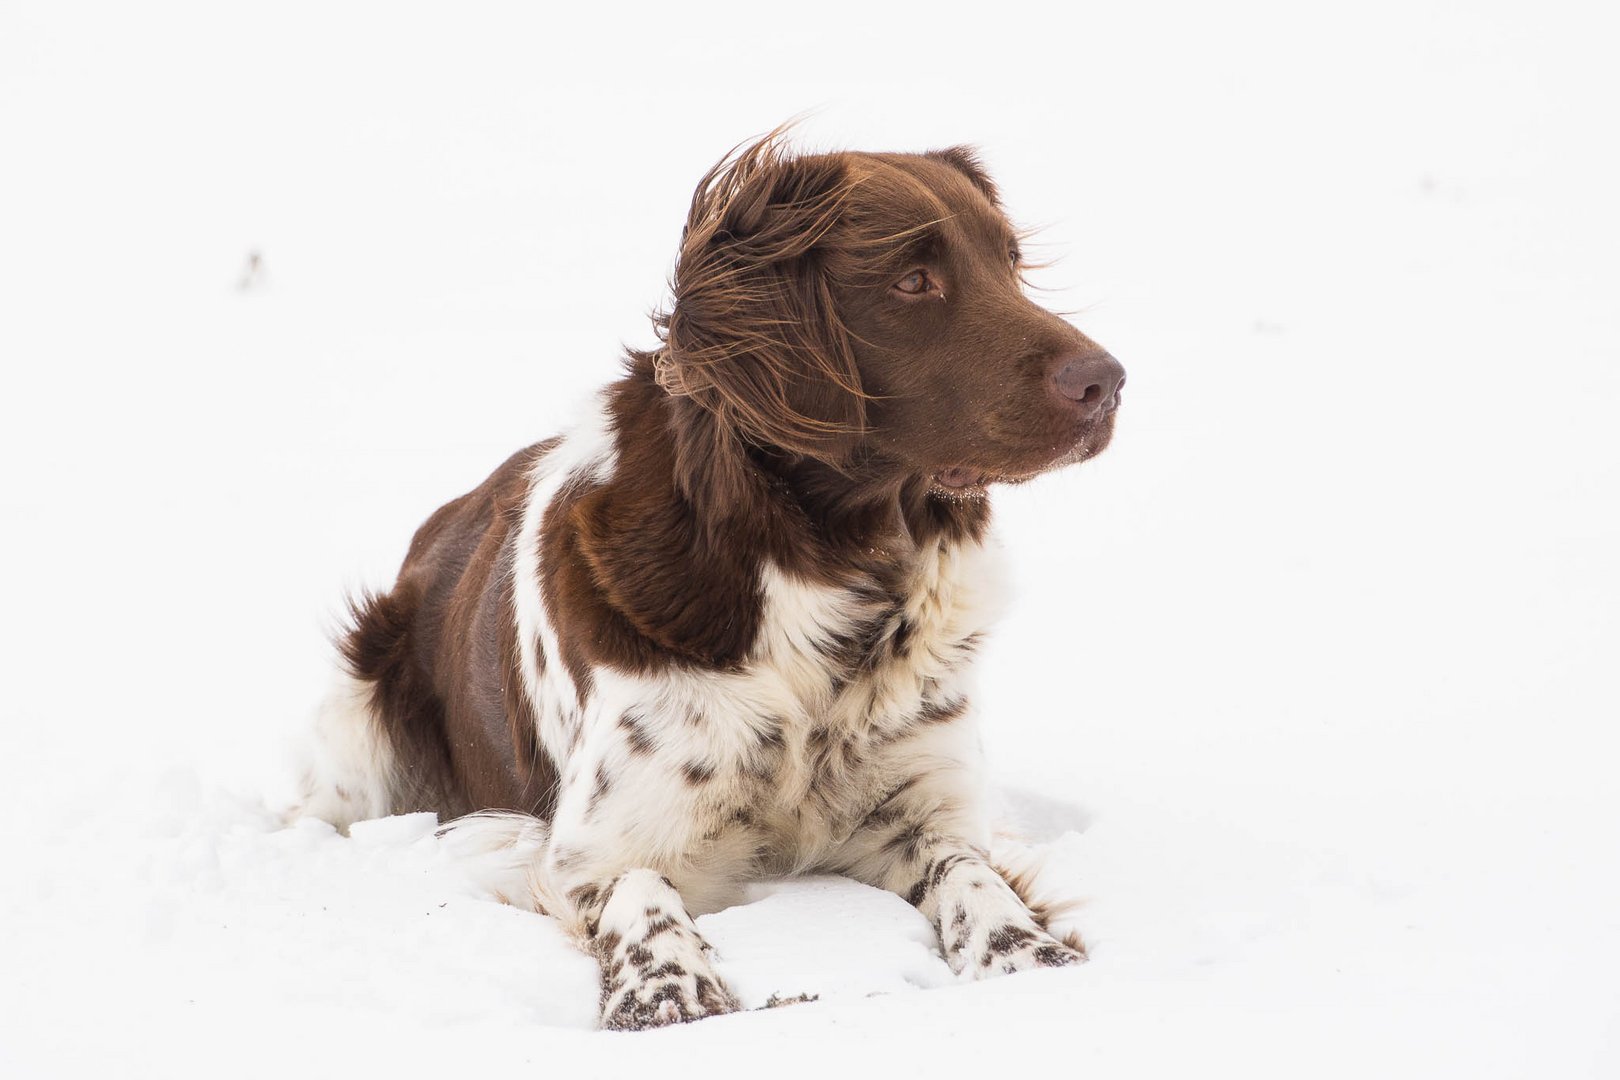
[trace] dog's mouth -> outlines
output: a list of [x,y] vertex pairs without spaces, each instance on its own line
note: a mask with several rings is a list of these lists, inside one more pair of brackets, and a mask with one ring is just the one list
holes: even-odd
[[1032,461],[1020,461],[994,470],[972,465],[955,465],[933,472],[929,491],[936,496],[952,499],[978,499],[986,496],[990,484],[1021,484],[1043,474],[1083,462],[1100,454],[1112,439],[1115,410],[1109,409],[1099,422],[1088,424],[1056,448],[1048,448]]
[[980,499],[986,497],[988,485],[994,484],[1014,484],[1021,483],[1037,475],[1039,471],[1025,474],[996,473],[968,466],[958,466],[941,470],[933,475],[930,491],[934,495],[955,500]]
[[953,500],[969,500],[986,498],[988,485],[994,484],[1018,484],[1033,477],[1037,473],[1021,474],[994,472],[969,466],[956,466],[941,470],[933,475],[930,491],[934,495]]
[[[940,470],[931,477],[931,493],[953,499],[984,498],[990,484],[1021,484],[1045,473],[1082,462],[1096,455],[1103,448],[1082,440],[1065,452],[1037,467],[1022,471],[994,472],[970,466],[955,466]],[[1102,441],[1106,445],[1106,436]]]
[[981,492],[992,480],[991,475],[984,471],[964,466],[955,466],[940,471],[933,476],[934,486],[947,493],[966,494],[976,491]]

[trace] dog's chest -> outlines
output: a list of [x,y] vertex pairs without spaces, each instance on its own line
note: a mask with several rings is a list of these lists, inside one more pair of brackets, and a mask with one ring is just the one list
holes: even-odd
[[627,852],[690,883],[692,866],[703,866],[703,881],[795,872],[819,867],[837,869],[851,842],[884,802],[901,791],[932,806],[969,807],[977,797],[977,737],[967,705],[972,661],[1001,591],[993,560],[981,544],[944,546],[917,553],[882,590],[874,580],[808,581],[771,566],[762,568],[760,629],[747,662],[733,671],[672,670],[651,675],[595,669],[581,744],[567,755],[554,830],[564,849],[589,848],[592,836],[609,837],[622,858]]
[[895,589],[880,590],[858,580],[842,587],[808,583],[771,570],[764,575],[765,620],[753,663],[745,676],[754,694],[776,701],[771,760],[759,762],[757,797],[784,857],[800,861],[808,853],[835,843],[924,760],[946,751],[919,754],[919,741],[951,742],[965,710],[970,664],[993,613],[990,600],[999,593],[991,559],[980,545],[943,545],[915,554]]

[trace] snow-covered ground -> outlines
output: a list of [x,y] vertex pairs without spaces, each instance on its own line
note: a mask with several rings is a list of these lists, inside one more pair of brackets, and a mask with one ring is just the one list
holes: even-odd
[[[0,787],[9,810],[0,909],[0,1076],[632,1075],[973,1075],[1022,1067],[1086,1076],[1620,1076],[1620,663],[1620,225],[1612,26],[1600,5],[1125,3],[1038,8],[838,4],[562,14],[544,5],[70,4],[0,4],[0,598]],[[821,1000],[629,1037],[593,1032],[595,972],[548,921],[479,898],[417,817],[385,820],[342,838],[313,823],[281,831],[267,812],[287,743],[319,696],[343,589],[386,582],[417,522],[520,446],[558,429],[579,395],[615,374],[619,342],[646,344],[692,183],[728,146],[808,108],[807,145],[905,149],[978,142],[1022,222],[1043,226],[1051,301],[1126,362],[1131,386],[1115,446],[1100,461],[997,496],[1020,591],[983,680],[987,733],[1009,819],[1051,853],[1048,887],[1084,898],[1073,917],[1093,952],[1085,967],[953,986],[919,917],[895,898],[835,879],[782,884],[700,922],[745,1001],[818,992]]]

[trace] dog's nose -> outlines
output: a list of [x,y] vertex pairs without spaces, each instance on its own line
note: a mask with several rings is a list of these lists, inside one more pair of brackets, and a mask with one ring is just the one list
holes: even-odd
[[1068,360],[1060,366],[1054,377],[1057,390],[1063,397],[1081,407],[1088,419],[1099,417],[1119,405],[1119,393],[1125,382],[1125,372],[1122,365],[1106,351],[1098,350]]

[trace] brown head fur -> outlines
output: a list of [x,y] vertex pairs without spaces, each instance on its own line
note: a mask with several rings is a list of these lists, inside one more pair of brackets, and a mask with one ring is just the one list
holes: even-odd
[[[1019,237],[1001,209],[997,190],[972,150],[959,146],[923,155],[840,153],[794,155],[779,130],[717,163],[697,188],[678,256],[670,310],[656,317],[664,347],[651,357],[662,387],[703,412],[686,420],[703,430],[701,439],[685,438],[682,488],[693,498],[718,479],[716,462],[749,447],[831,468],[846,483],[892,487],[916,479],[947,495],[934,479],[946,472],[977,494],[988,481],[1018,481],[1101,450],[1112,431],[1113,413],[1085,418],[1050,385],[1061,365],[1101,350],[1065,321],[1031,302],[1021,291]],[[919,271],[929,288],[914,295],[900,287]],[[704,470],[708,482],[691,479],[694,468]]]

